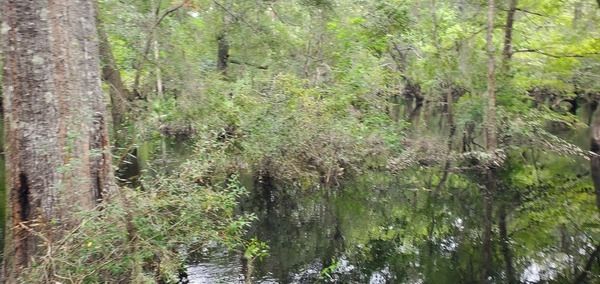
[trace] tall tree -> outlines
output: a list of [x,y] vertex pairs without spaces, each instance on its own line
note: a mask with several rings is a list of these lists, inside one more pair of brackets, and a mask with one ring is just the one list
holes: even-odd
[[107,190],[114,184],[108,138],[106,111],[100,84],[100,70],[94,0],[21,1],[17,0],[0,0],[0,13],[2,20],[0,32],[3,56],[3,91],[6,147],[7,189],[7,222],[4,273],[6,283],[15,283],[22,270],[30,265],[34,256],[51,251],[53,242],[59,238],[64,231],[76,225],[79,219],[72,214],[78,210],[88,210],[93,208]]
[[[600,212],[600,109],[597,109],[593,116],[591,127],[591,151],[593,154],[590,159],[591,163],[591,170],[593,182],[595,190],[596,198],[596,203],[598,211]],[[597,0],[599,8],[600,8],[600,0]]]
[[[495,82],[495,59],[493,41],[495,5],[494,0],[488,0],[488,13],[487,26],[486,47],[488,58],[487,87],[487,95],[488,101],[486,133],[486,146],[488,153],[493,154],[497,148],[495,117],[495,93],[496,89]],[[492,263],[492,231],[493,199],[496,189],[496,185],[494,163],[489,163],[487,171],[487,183],[484,195],[484,221],[483,244],[483,265],[480,276],[480,283],[487,283],[490,275]]]
[[[508,284],[517,283],[516,274],[513,263],[510,245],[510,240],[507,227],[508,207],[507,203],[508,203],[506,196],[504,196],[499,207],[498,216],[498,227],[500,238],[500,249],[504,259],[506,275],[506,280]],[[517,9],[518,0],[511,0],[508,7],[504,32],[504,39],[501,65],[502,67],[501,71],[504,76],[508,76],[510,61],[512,57],[512,51],[513,31],[515,16]],[[501,192],[506,191],[506,187],[501,187]]]

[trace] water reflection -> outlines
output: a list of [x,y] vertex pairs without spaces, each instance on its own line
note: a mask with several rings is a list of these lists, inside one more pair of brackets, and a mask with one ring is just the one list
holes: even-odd
[[[393,210],[389,202],[396,202],[391,190],[384,194],[370,187],[368,192],[349,189],[300,191],[282,186],[270,180],[263,180],[258,181],[250,197],[242,202],[242,210],[255,213],[258,219],[249,231],[248,236],[267,242],[270,248],[268,257],[254,265],[254,283],[393,283],[396,277],[389,264],[403,262],[408,248],[399,248],[395,238],[388,240],[379,239],[373,234],[381,228],[377,224],[385,225],[384,230],[403,227],[401,223],[386,224]],[[219,283],[213,281],[224,281],[228,283],[243,283],[243,266],[240,256],[225,256],[221,252],[207,257],[190,266],[190,275],[191,283]],[[223,280],[218,279],[209,275],[219,275]]]
[[[384,178],[381,182],[365,182],[357,181],[340,188],[325,190],[320,189],[300,190],[282,185],[268,179],[262,179],[255,183],[250,196],[242,202],[241,210],[255,213],[258,219],[249,230],[248,238],[255,237],[269,245],[269,255],[260,262],[254,264],[252,283],[365,283],[374,284],[397,283],[478,283],[481,258],[481,223],[478,195],[469,189],[450,189],[455,193],[433,202],[429,190],[406,190],[393,179]],[[241,255],[231,255],[217,251],[207,254],[189,267],[191,283],[244,283],[244,265]],[[531,258],[525,258],[528,253],[535,255],[535,251],[524,251],[521,255],[521,281],[528,282],[554,278],[557,274],[547,274],[554,269],[551,265],[532,262]],[[503,282],[501,258],[497,255],[494,279]]]

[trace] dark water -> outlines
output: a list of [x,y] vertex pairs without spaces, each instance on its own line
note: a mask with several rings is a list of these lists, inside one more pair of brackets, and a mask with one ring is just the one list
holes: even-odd
[[[259,219],[253,223],[247,238],[256,237],[269,245],[269,255],[255,264],[251,283],[367,283],[371,284],[396,283],[478,283],[482,251],[481,244],[481,211],[476,189],[455,190],[454,196],[440,197],[437,203],[432,204],[430,191],[403,186],[410,177],[394,178],[384,174],[376,174],[364,180],[347,183],[338,188],[302,190],[276,183],[255,184],[249,197],[243,201],[241,209],[246,212],[253,212]],[[228,253],[213,247],[190,264],[188,270],[190,283],[244,283],[246,267],[241,254]],[[544,251],[527,250],[519,245],[514,245],[515,251],[519,256],[517,269],[521,283],[532,283],[546,279],[552,279],[565,265],[558,254],[554,261],[549,253],[547,260],[536,261],[534,256]],[[496,255],[494,278],[503,283],[502,258]],[[432,225],[432,217],[437,222]]]
[[[242,203],[242,209],[247,212],[253,212],[258,218],[248,233],[248,237],[256,237],[269,245],[269,256],[254,264],[253,283],[421,283],[420,279],[412,278],[420,273],[410,270],[418,267],[421,241],[407,234],[413,234],[415,227],[407,219],[409,215],[407,209],[415,204],[415,191],[398,188],[387,179],[380,184],[359,182],[339,188],[325,190],[317,188],[304,191],[276,184],[257,184],[247,200]],[[208,253],[188,267],[191,283],[244,283],[244,264],[240,255],[227,254],[216,249],[213,254]]]

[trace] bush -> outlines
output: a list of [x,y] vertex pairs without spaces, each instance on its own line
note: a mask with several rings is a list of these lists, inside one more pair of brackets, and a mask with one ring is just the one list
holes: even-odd
[[188,254],[211,241],[215,241],[232,249],[241,244],[241,237],[253,216],[233,214],[237,204],[236,198],[245,193],[245,189],[240,186],[235,176],[220,186],[207,185],[202,180],[210,166],[205,161],[188,161],[182,165],[178,174],[153,178],[141,189],[120,188],[108,194],[96,210],[89,212],[80,212],[81,223],[57,241],[51,241],[51,232],[45,232],[38,223],[39,237],[45,240],[48,250],[46,255],[38,257],[35,265],[25,271],[21,280],[26,283],[163,283],[176,282],[176,278]]

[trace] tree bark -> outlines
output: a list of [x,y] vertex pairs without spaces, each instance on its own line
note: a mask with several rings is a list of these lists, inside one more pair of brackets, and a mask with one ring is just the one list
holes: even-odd
[[[94,0],[42,0],[36,1],[0,0],[0,39],[3,55],[3,94],[5,127],[7,184],[7,217],[4,266],[3,271],[6,283],[16,283],[23,269],[31,265],[35,256],[46,251],[51,242],[59,238],[64,231],[77,224],[77,217],[73,216],[73,211],[92,209],[102,197],[103,193],[115,184],[112,172],[105,106],[101,88]],[[41,234],[46,240],[42,241]]]

